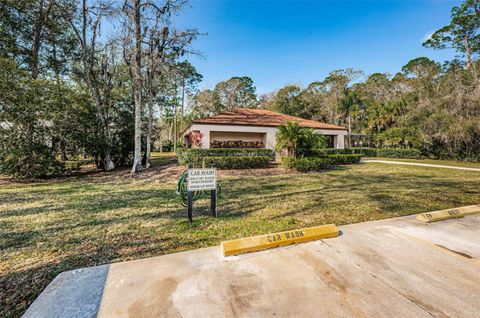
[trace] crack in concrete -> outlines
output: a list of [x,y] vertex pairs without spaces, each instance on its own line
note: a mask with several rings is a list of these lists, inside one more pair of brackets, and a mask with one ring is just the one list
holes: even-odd
[[439,244],[434,244],[437,246],[451,252],[464,257],[468,259],[475,259],[474,257],[466,253],[455,250],[449,248]]
[[334,247],[329,244],[323,240],[321,240],[321,241],[336,252],[342,256],[345,260],[361,269],[374,278],[379,281],[392,290],[404,298],[409,301],[432,317],[436,317],[435,315],[421,305],[416,302],[415,299],[412,299],[398,290],[387,282],[374,274],[367,269],[350,258],[342,253],[341,251]]

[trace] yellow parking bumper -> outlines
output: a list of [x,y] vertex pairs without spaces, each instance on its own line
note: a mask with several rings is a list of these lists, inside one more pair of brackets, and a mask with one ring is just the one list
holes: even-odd
[[292,244],[299,243],[321,239],[335,237],[339,236],[339,231],[335,224],[330,224],[321,226],[299,229],[269,234],[226,241],[222,242],[221,245],[224,256],[229,256],[268,249]]

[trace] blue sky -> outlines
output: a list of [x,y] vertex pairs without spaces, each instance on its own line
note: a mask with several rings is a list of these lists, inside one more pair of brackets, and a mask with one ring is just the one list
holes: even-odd
[[198,88],[213,88],[216,83],[234,76],[249,76],[253,79],[259,94],[266,93],[280,88],[286,84],[295,84],[306,85],[313,81],[322,79],[332,70],[351,67],[362,70],[367,74],[382,72],[394,74],[411,59],[421,56],[426,56],[438,61],[443,61],[455,57],[455,52],[448,50],[437,51],[421,47],[422,41],[428,34],[449,22],[451,8],[461,2],[443,0],[425,1],[342,1],[192,1],[176,20],[177,25],[183,27],[194,27],[208,35],[200,37],[194,44],[194,48],[202,52],[203,58],[191,57],[190,60],[205,78]]

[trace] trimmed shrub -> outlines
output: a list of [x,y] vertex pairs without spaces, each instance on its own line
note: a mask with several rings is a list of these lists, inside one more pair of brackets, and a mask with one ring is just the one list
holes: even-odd
[[345,149],[327,148],[323,148],[325,149],[312,149],[308,150],[305,154],[306,157],[324,157],[328,155],[335,154],[341,154],[345,153]]
[[267,156],[225,156],[221,157],[203,157],[203,166],[207,168],[214,164],[215,164],[218,169],[245,169],[260,168],[264,168],[268,166],[271,160],[271,158]]
[[282,166],[287,167],[285,168],[295,169],[302,172],[311,171],[319,171],[328,169],[333,167],[337,165],[354,164],[359,163],[361,158],[361,154],[335,154],[333,155],[326,155],[322,157],[308,157],[304,158],[282,157],[281,162]]
[[298,158],[284,157],[281,164],[288,168],[295,169],[300,172],[315,171],[319,171],[329,169],[333,167],[331,160],[328,158],[315,158],[311,157],[303,158]]
[[373,148],[361,148],[355,147],[357,148],[347,148],[345,153],[354,154],[360,154],[365,157],[376,157],[377,155],[377,150],[379,149]]
[[295,161],[299,159],[297,159],[292,157],[282,157],[281,160],[281,165],[285,167],[285,168],[294,169],[295,167]]
[[0,147],[0,174],[11,176],[18,179],[41,178],[60,175],[64,173],[65,171],[63,163],[56,160],[54,150],[46,145],[38,144],[29,145],[24,143],[8,145],[13,147]]
[[273,162],[275,158],[275,153],[272,149],[268,149],[246,148],[212,148],[208,149],[198,148],[188,148],[186,149],[180,149],[177,151],[177,155],[179,163],[183,165],[191,164],[197,167],[202,166],[204,157],[268,157],[270,162]]
[[334,155],[328,155],[327,157],[331,162],[334,165],[356,164],[360,163],[361,158],[361,154],[336,154]]
[[422,154],[420,150],[414,149],[390,149],[386,148],[384,149],[377,149],[377,155],[378,157],[399,158],[420,159],[422,158]]

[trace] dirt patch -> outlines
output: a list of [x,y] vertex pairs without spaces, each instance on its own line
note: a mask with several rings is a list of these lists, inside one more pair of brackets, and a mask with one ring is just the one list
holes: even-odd
[[146,290],[140,299],[136,301],[129,307],[128,312],[129,317],[180,317],[179,311],[174,308],[172,300],[172,295],[177,287],[178,283],[176,279],[170,277],[154,283]]
[[126,169],[121,172],[119,170],[119,175],[122,177],[136,179],[148,179],[164,181],[169,181],[178,179],[178,178],[185,169],[185,167],[179,165],[176,156],[166,157],[166,160],[160,163],[156,164],[154,163],[152,167],[144,170],[134,175],[130,175],[130,169]]
[[229,306],[231,310],[233,316],[241,316],[246,314],[252,307],[254,308],[258,306],[261,298],[261,293],[259,293],[257,285],[258,279],[256,275],[252,273],[244,273],[236,278],[235,282],[228,285],[228,294]]

